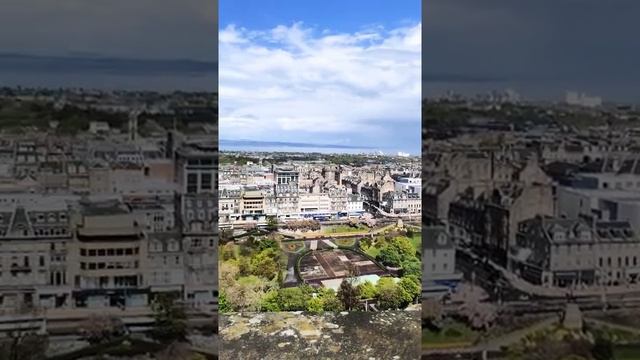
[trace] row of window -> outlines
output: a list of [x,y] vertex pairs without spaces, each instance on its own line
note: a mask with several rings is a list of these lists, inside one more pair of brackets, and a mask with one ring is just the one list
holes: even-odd
[[139,254],[139,247],[133,248],[126,248],[94,249],[80,249],[80,256],[116,256],[131,255],[135,255]]
[[59,213],[56,217],[56,213],[50,213],[45,217],[45,213],[38,213],[35,217],[37,223],[44,223],[46,217],[46,222],[52,223],[61,222],[65,222],[67,219],[67,215],[64,213]]
[[[621,257],[617,257],[617,267],[622,267],[623,261],[624,258],[624,265],[625,267],[632,266],[637,266],[638,262],[637,260],[638,260],[636,256],[633,256],[631,259],[628,255],[623,258]],[[607,257],[606,260],[607,267],[611,267],[613,263],[612,258],[613,257]],[[604,258],[600,256],[599,261],[599,266],[602,267],[604,266]]]
[[[200,208],[203,207],[204,203],[204,200],[196,200],[195,202],[193,201],[188,201],[186,202],[186,206],[187,208],[196,207]],[[213,200],[207,200],[206,202],[208,207],[210,208],[214,207],[214,204]]]
[[95,263],[91,262],[91,263],[80,262],[80,269],[83,270],[111,269],[137,269],[139,265],[139,261],[135,261],[131,262],[103,262]]

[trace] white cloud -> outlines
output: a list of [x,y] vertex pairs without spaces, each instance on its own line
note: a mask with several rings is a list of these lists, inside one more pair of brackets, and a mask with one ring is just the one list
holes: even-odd
[[351,33],[337,33],[330,31],[318,31],[301,23],[296,23],[290,26],[281,25],[264,31],[251,31],[231,25],[221,30],[219,60],[220,124],[221,139],[248,139],[309,141],[332,138],[339,142],[356,132],[379,133],[390,127],[402,126],[420,135],[421,61],[421,24],[389,30],[377,28]]

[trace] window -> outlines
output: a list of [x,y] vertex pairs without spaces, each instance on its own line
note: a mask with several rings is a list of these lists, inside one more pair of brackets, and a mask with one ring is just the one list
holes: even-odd
[[197,174],[193,173],[191,173],[187,175],[187,193],[197,193],[198,191],[198,178]]
[[212,188],[212,175],[209,173],[205,173],[201,174],[201,189],[204,190],[211,190]]
[[45,265],[45,260],[44,256],[40,256],[39,259],[39,265],[40,267],[44,267]]

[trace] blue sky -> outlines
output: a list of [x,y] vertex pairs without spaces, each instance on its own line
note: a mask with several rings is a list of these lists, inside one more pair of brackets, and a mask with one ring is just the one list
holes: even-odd
[[421,24],[420,1],[349,0],[311,1],[273,0],[269,1],[239,0],[223,0],[220,4],[219,64],[220,74],[220,135],[221,139],[281,141],[373,147],[391,153],[399,151],[420,154],[420,118]]
[[245,0],[221,0],[219,6],[221,24],[222,28],[231,23],[254,29],[272,28],[278,25],[287,24],[293,21],[302,21],[308,25],[339,31],[351,32],[359,30],[364,26],[381,24],[387,26],[402,25],[403,22],[414,22],[420,20],[420,1],[414,0],[403,0],[399,1],[387,0]]

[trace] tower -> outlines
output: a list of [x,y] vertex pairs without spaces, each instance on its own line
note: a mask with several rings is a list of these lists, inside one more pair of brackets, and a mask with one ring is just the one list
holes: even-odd
[[128,129],[129,139],[132,142],[136,140],[137,139],[138,127],[138,118],[141,113],[141,110],[137,109],[135,109],[129,113]]

